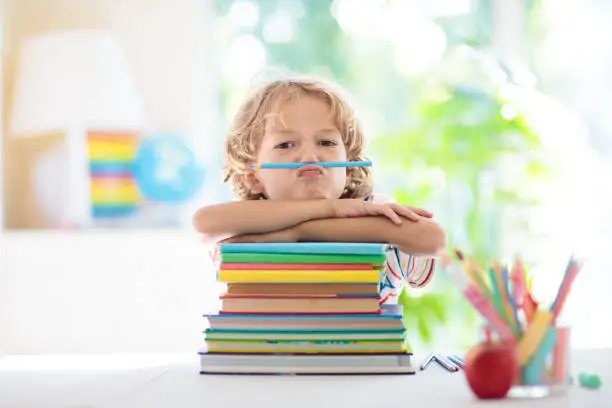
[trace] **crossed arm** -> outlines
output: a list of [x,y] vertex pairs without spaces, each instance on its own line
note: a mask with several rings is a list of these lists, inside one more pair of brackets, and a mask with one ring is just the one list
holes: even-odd
[[343,199],[320,199],[316,200],[282,201],[276,200],[240,201],[204,207],[197,211],[193,220],[195,229],[210,241],[253,242],[333,241],[344,242],[376,242],[387,243],[397,246],[400,251],[417,256],[437,256],[445,251],[446,239],[443,228],[429,216],[426,211],[398,204],[385,204]]

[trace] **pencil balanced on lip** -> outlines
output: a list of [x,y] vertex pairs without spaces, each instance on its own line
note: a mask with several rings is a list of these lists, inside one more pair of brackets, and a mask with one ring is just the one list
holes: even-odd
[[309,165],[315,165],[320,166],[325,168],[346,167],[372,167],[372,161],[344,161],[342,162],[286,162],[272,163],[252,164],[250,167],[254,169],[297,169],[304,166]]

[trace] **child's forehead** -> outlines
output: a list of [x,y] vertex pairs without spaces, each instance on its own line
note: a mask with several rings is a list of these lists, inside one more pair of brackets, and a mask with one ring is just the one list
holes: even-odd
[[336,127],[336,118],[331,105],[324,98],[308,95],[302,97],[291,97],[280,100],[276,103],[271,105],[265,115],[265,125],[267,130],[273,128],[277,130],[295,126],[315,126],[325,124],[330,127]]
[[322,94],[308,92],[297,90],[290,92],[281,92],[276,95],[272,95],[270,102],[268,105],[268,114],[277,115],[284,113],[290,113],[297,110],[305,111],[314,110],[323,111],[327,114],[332,114],[332,104],[328,97]]

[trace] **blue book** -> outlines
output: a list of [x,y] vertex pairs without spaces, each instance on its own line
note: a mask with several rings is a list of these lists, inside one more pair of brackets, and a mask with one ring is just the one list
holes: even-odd
[[301,242],[297,243],[225,243],[219,244],[220,252],[223,253],[275,253],[298,254],[342,254],[365,255],[377,255],[384,254],[392,248],[389,244],[377,243],[354,243],[332,242]]
[[202,315],[207,319],[221,319],[225,320],[232,319],[261,319],[265,320],[284,319],[307,320],[328,319],[403,319],[403,306],[398,304],[380,304],[380,314],[316,314],[312,315],[306,314],[225,314],[211,313]]

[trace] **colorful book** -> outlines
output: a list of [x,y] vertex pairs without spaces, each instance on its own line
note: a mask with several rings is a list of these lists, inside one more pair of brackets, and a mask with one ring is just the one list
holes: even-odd
[[342,330],[351,331],[404,330],[402,318],[385,317],[377,319],[380,315],[372,314],[343,315],[339,318],[329,314],[313,315],[300,315],[307,318],[296,319],[293,315],[267,315],[229,314],[220,314],[208,320],[210,328],[215,329],[246,330],[308,330],[324,332]]
[[399,305],[381,304],[379,314],[251,314],[247,313],[239,314],[212,314],[204,315],[211,329],[242,330],[310,330],[328,331],[332,330],[397,330],[404,329],[402,307]]
[[222,262],[220,265],[220,269],[231,270],[298,270],[302,269],[331,270],[370,270],[375,269],[372,264],[365,263],[363,264],[356,264],[346,263],[342,264],[316,263],[234,263]]
[[219,270],[217,274],[217,281],[225,283],[329,283],[341,283],[345,282],[358,283],[378,283],[380,279],[380,271],[374,270],[277,270]]
[[219,244],[220,253],[274,253],[297,254],[348,254],[371,255],[379,255],[384,254],[391,249],[391,245],[379,243],[355,243],[333,242],[302,242],[294,243],[282,242],[280,243],[231,243]]
[[221,297],[221,309],[223,313],[251,313],[274,314],[317,313],[332,313],[336,314],[341,313],[379,313],[379,300],[378,296],[373,297],[369,296],[365,297],[309,296],[294,297],[290,296],[259,296],[255,297],[247,295],[230,295],[226,294]]
[[314,354],[321,353],[361,353],[365,354],[372,353],[404,353],[408,351],[405,341],[400,341],[392,340],[388,341],[376,340],[352,341],[341,342],[331,341],[312,341],[308,342],[302,341],[238,341],[234,340],[230,341],[207,341],[206,346],[209,353],[221,352],[246,353],[310,353]]
[[402,305],[394,304],[380,304],[380,314],[375,316],[367,314],[360,315],[358,314],[349,316],[342,314],[331,314],[324,316],[319,316],[315,317],[307,315],[303,315],[297,314],[288,316],[286,315],[263,315],[254,317],[254,316],[247,314],[242,315],[238,314],[231,316],[223,316],[216,314],[204,314],[203,316],[210,321],[216,318],[223,319],[221,320],[246,318],[250,320],[255,320],[259,319],[270,320],[278,319],[283,320],[289,318],[296,320],[307,320],[314,319],[319,320],[320,318],[331,319],[357,319],[362,318],[368,320],[373,318],[377,319],[397,319],[401,320],[403,316],[403,309]]
[[345,296],[364,295],[379,296],[378,283],[282,283],[231,283],[226,285],[226,293],[234,295],[250,295],[254,296],[265,295],[293,295],[297,296],[304,295],[326,295]]
[[405,338],[405,330],[386,330],[352,331],[348,330],[340,331],[336,330],[330,331],[294,330],[295,331],[279,330],[222,330],[208,329],[204,332],[206,340],[216,340],[220,341],[229,340],[248,340],[271,341],[281,340],[286,341],[290,340],[297,341],[329,340],[346,341],[353,340],[357,341],[368,340],[388,340],[403,341]]
[[296,254],[274,253],[246,253],[230,252],[230,253],[220,253],[222,263],[294,263],[317,264],[321,263],[336,264],[369,264],[377,266],[382,266],[386,259],[386,254],[372,255],[346,254]]
[[259,354],[243,353],[239,354],[229,353],[209,353],[200,350],[200,374],[295,374],[302,375],[325,374],[348,374],[352,375],[375,374],[415,374],[415,369],[412,364],[411,353],[403,353],[369,354],[366,359],[362,354],[328,354],[324,355],[292,354]]

